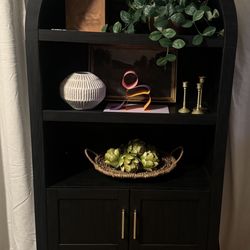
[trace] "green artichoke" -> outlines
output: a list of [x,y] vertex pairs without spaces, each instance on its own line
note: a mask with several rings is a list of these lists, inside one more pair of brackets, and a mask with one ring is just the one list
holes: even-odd
[[140,161],[136,156],[132,154],[127,153],[122,156],[120,161],[121,171],[130,172],[135,172],[137,171],[139,167]]
[[149,171],[151,171],[158,166],[159,162],[159,159],[155,151],[147,150],[149,151],[144,152],[142,156],[140,158],[142,165],[144,170]]
[[110,148],[110,150],[109,148],[105,154],[104,159],[104,160],[106,164],[110,165],[115,168],[118,168],[120,166],[120,162],[121,158],[120,149],[118,148],[114,149],[116,148]]
[[139,156],[143,155],[143,154],[146,150],[146,143],[143,141],[139,139],[135,139],[130,141],[129,141],[127,149],[127,153],[133,154],[137,156]]

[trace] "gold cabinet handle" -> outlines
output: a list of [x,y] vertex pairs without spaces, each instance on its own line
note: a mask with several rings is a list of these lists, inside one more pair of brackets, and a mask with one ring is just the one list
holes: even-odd
[[133,213],[133,240],[136,240],[136,236],[137,226],[137,213],[136,208]]
[[125,238],[125,209],[122,209],[122,216],[121,220],[122,218],[121,223],[121,239],[124,240]]

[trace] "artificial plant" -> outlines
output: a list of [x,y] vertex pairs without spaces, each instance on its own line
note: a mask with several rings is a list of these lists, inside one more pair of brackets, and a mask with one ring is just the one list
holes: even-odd
[[196,46],[201,45],[204,39],[215,35],[216,34],[222,34],[223,31],[218,32],[217,27],[212,24],[214,19],[219,17],[219,11],[210,7],[207,0],[127,0],[128,10],[120,10],[120,21],[117,21],[114,25],[110,26],[107,24],[103,27],[103,31],[107,31],[108,27],[114,33],[126,32],[124,33],[135,33],[137,24],[142,23],[148,24],[149,30],[149,38],[153,41],[158,42],[164,48],[166,48],[166,55],[158,58],[156,62],[157,66],[165,66],[168,62],[172,62],[176,60],[176,55],[170,51],[170,48],[179,49],[185,47],[186,43],[184,39],[178,37],[179,29],[192,29],[193,31],[192,44]]

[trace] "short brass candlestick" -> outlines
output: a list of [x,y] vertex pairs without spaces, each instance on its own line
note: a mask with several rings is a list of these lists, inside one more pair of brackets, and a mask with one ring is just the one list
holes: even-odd
[[186,107],[186,92],[188,83],[189,82],[185,81],[183,83],[183,91],[184,89],[183,94],[183,107],[177,111],[180,113],[188,113],[191,111],[187,108]]
[[196,108],[193,109],[192,114],[204,114],[204,113],[201,106],[201,99],[202,87],[202,83],[198,82],[200,83],[197,83],[197,89],[198,93],[197,96],[197,103]]

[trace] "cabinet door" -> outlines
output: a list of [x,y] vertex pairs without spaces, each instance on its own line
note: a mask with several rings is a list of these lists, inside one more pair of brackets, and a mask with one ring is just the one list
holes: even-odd
[[75,188],[70,189],[66,188],[64,189],[49,189],[47,193],[48,235],[48,240],[49,250],[127,250],[128,240],[128,218],[126,218],[128,214],[128,196],[129,192],[125,190],[81,189]]
[[131,205],[130,209],[131,225],[130,229],[131,233],[130,242],[130,250],[202,250],[206,249],[208,214],[208,192],[180,191],[167,191],[163,190],[159,191],[133,190],[131,193]]

